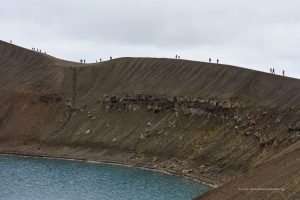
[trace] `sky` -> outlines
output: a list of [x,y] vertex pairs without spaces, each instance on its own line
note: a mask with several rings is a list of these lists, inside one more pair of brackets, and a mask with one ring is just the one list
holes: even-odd
[[175,58],[176,53],[183,59],[207,62],[210,57],[214,63],[219,58],[220,63],[234,65],[269,72],[269,68],[275,68],[276,73],[281,74],[284,69],[287,76],[300,78],[300,0],[294,0],[146,0],[8,0],[0,0],[1,9],[0,16],[0,40],[8,41],[12,40],[13,43],[30,49],[33,47],[38,48],[56,57],[77,62],[81,59],[86,59],[87,62],[94,62],[99,59],[106,60],[111,56],[115,58],[120,57],[158,57]]

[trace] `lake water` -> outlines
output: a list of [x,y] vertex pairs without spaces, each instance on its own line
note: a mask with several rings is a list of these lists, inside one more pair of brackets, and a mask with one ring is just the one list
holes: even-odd
[[129,168],[104,164],[96,164],[81,162],[45,159],[0,156],[0,199],[3,200],[94,200],[173,200],[181,200],[190,199],[209,189],[207,186],[182,178],[151,171],[133,168]]

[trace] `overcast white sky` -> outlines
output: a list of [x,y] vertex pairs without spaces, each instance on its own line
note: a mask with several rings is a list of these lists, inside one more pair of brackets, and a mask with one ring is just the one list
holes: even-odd
[[183,59],[207,61],[210,56],[214,62],[218,57],[221,63],[236,65],[268,72],[270,67],[275,68],[276,72],[281,73],[284,68],[287,75],[300,78],[300,0],[294,0],[25,0],[0,0],[1,9],[0,16],[0,40],[8,41],[12,40],[15,44],[29,48],[33,47],[41,49],[54,56],[68,60],[77,61],[84,57],[88,62],[94,62],[100,58],[107,60],[109,56],[118,57],[132,56],[137,57],[175,57],[175,54],[180,54]]

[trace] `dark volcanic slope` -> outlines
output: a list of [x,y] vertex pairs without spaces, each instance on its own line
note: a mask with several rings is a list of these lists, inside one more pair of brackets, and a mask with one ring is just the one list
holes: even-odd
[[[213,179],[221,183],[234,179],[223,186],[201,198],[208,199],[253,199],[261,198],[268,199],[293,199],[299,193],[299,174],[295,175],[299,168],[298,145],[300,126],[300,80],[288,78],[236,67],[183,60],[143,58],[121,58],[100,63],[83,65],[58,59],[0,41],[0,152],[39,154],[84,158],[103,159],[146,166],[204,179]],[[249,187],[255,185],[255,179],[260,186],[289,188],[284,193],[252,192],[241,191],[236,188],[242,184]],[[283,176],[274,177],[277,173]]]
[[187,95],[209,97],[243,97],[256,103],[265,103],[269,105],[276,105],[297,107],[300,103],[300,87],[299,80],[290,78],[282,77],[256,71],[231,66],[212,64],[182,60],[166,59],[138,58],[122,58],[113,60],[113,61],[87,65],[82,65],[66,62],[1,42],[0,44],[1,66],[1,88],[8,89],[7,85],[33,84],[43,80],[46,87],[60,87],[68,76],[70,76],[71,67],[79,67],[79,84],[83,86],[86,91],[78,91],[85,93],[95,90],[99,94],[107,93],[122,94],[126,94],[135,93],[141,91],[148,94],[168,95],[166,96],[178,95],[182,96]]
[[216,200],[223,199],[221,200],[248,199],[285,199],[298,200],[300,196],[300,143],[298,142],[290,149],[294,149],[283,155],[278,156],[276,159],[273,159],[263,165],[251,170],[247,173],[234,179],[223,186],[207,193],[196,199],[207,200]]

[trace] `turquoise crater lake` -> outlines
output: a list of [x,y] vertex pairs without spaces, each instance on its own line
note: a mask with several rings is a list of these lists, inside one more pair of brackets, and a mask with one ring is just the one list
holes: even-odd
[[151,171],[133,168],[129,168],[104,164],[97,164],[59,160],[31,158],[0,156],[0,199],[3,200],[124,200],[181,200],[190,199],[208,190],[208,187],[199,183],[182,178]]

